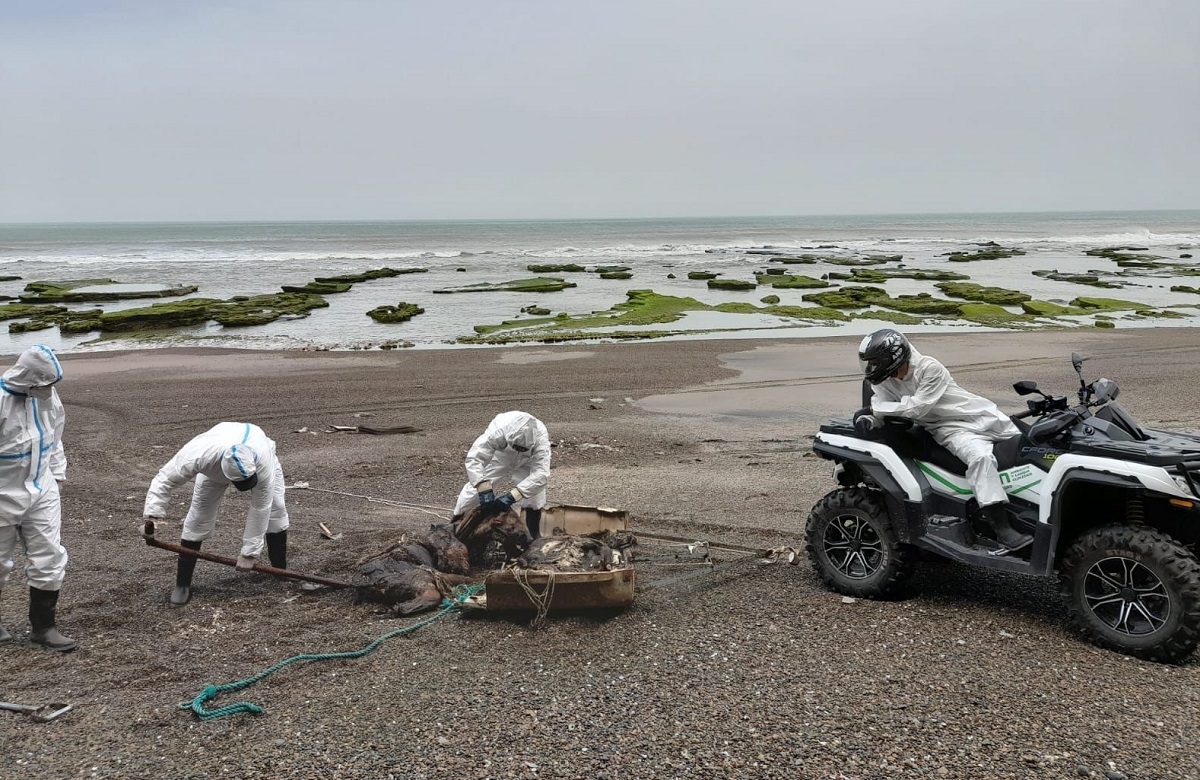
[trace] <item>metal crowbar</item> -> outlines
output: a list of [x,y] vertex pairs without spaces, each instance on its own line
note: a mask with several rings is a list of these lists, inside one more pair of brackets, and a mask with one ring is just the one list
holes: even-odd
[[[39,706],[26,705],[4,702],[0,702],[0,710],[6,710],[28,715],[33,720],[40,723],[49,722],[55,720],[73,709],[73,705],[69,704],[56,703]],[[50,711],[44,713],[45,709]]]
[[[211,554],[184,547],[180,545],[155,539],[156,524],[151,520],[147,520],[144,525],[142,535],[147,545],[227,566],[236,567],[237,562],[235,558]],[[357,588],[355,584],[318,576],[256,563],[252,570],[282,578],[307,581],[333,588]]]

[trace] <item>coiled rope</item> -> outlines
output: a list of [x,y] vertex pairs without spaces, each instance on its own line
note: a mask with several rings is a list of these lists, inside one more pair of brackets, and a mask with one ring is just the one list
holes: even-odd
[[437,613],[414,624],[385,633],[361,649],[354,651],[326,653],[302,653],[283,660],[247,678],[222,685],[208,685],[194,699],[180,703],[179,709],[189,709],[200,719],[206,721],[241,713],[262,714],[264,709],[251,701],[241,701],[213,709],[205,709],[205,705],[220,694],[246,688],[291,664],[304,661],[345,660],[363,657],[376,649],[388,639],[410,633],[462,608],[463,603],[485,587],[480,585],[456,585],[451,597],[443,599],[441,608]]

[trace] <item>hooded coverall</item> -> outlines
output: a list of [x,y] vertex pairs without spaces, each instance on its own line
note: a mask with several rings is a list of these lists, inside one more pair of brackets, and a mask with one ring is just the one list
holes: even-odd
[[997,462],[993,452],[993,443],[1019,435],[1019,431],[1009,417],[1001,412],[993,402],[961,388],[942,364],[934,358],[922,355],[913,347],[909,361],[909,370],[903,379],[892,377],[872,386],[871,412],[875,417],[898,416],[910,419],[928,431],[937,442],[966,464],[966,475],[980,507],[1006,502],[1007,496],[1000,482]]
[[144,516],[154,518],[164,518],[171,490],[194,478],[195,483],[191,505],[183,523],[182,539],[193,542],[206,540],[215,529],[221,500],[225,491],[232,483],[257,474],[257,483],[248,491],[251,505],[248,509],[240,556],[259,557],[263,550],[265,534],[283,531],[289,527],[289,521],[284,499],[285,489],[283,472],[275,451],[275,443],[256,425],[239,422],[222,422],[188,442],[160,470],[153,480],[146,496]]
[[61,504],[58,482],[66,479],[66,460],[62,443],[65,415],[63,405],[51,384],[62,378],[62,369],[50,348],[38,344],[22,353],[15,364],[0,377],[0,589],[4,586],[14,565],[13,557],[18,541],[23,545],[28,561],[25,571],[27,583],[32,587],[44,591],[59,591],[64,579],[68,556],[61,542]]
[[496,416],[471,446],[466,457],[465,464],[468,480],[461,490],[453,514],[458,517],[479,504],[477,487],[480,483],[504,480],[515,483],[514,490],[519,493],[517,506],[530,509],[542,509],[546,503],[545,487],[550,477],[551,450],[549,434],[543,423],[528,413],[517,411],[509,411]]

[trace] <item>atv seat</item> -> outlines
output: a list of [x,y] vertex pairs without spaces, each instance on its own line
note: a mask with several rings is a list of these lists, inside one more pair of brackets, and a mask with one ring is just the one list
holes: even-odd
[[[892,425],[885,425],[880,439],[903,457],[931,463],[960,476],[965,476],[967,469],[966,465],[943,446],[937,443],[929,432],[918,426],[902,429]],[[1024,440],[1024,436],[1017,436],[993,443],[993,450],[1000,472],[1016,465]]]

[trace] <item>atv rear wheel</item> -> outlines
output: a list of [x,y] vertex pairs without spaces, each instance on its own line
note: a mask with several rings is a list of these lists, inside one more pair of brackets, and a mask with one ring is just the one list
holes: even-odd
[[1091,530],[1074,542],[1065,555],[1060,576],[1062,587],[1069,599],[1075,625],[1097,645],[1148,660],[1173,663],[1192,655],[1200,641],[1200,560],[1170,536],[1150,527],[1114,525]]
[[831,589],[844,594],[867,598],[882,598],[895,595],[911,571],[911,549],[897,541],[890,518],[878,493],[861,487],[851,487],[833,491],[819,501],[809,515],[806,531],[806,549],[819,576]]

